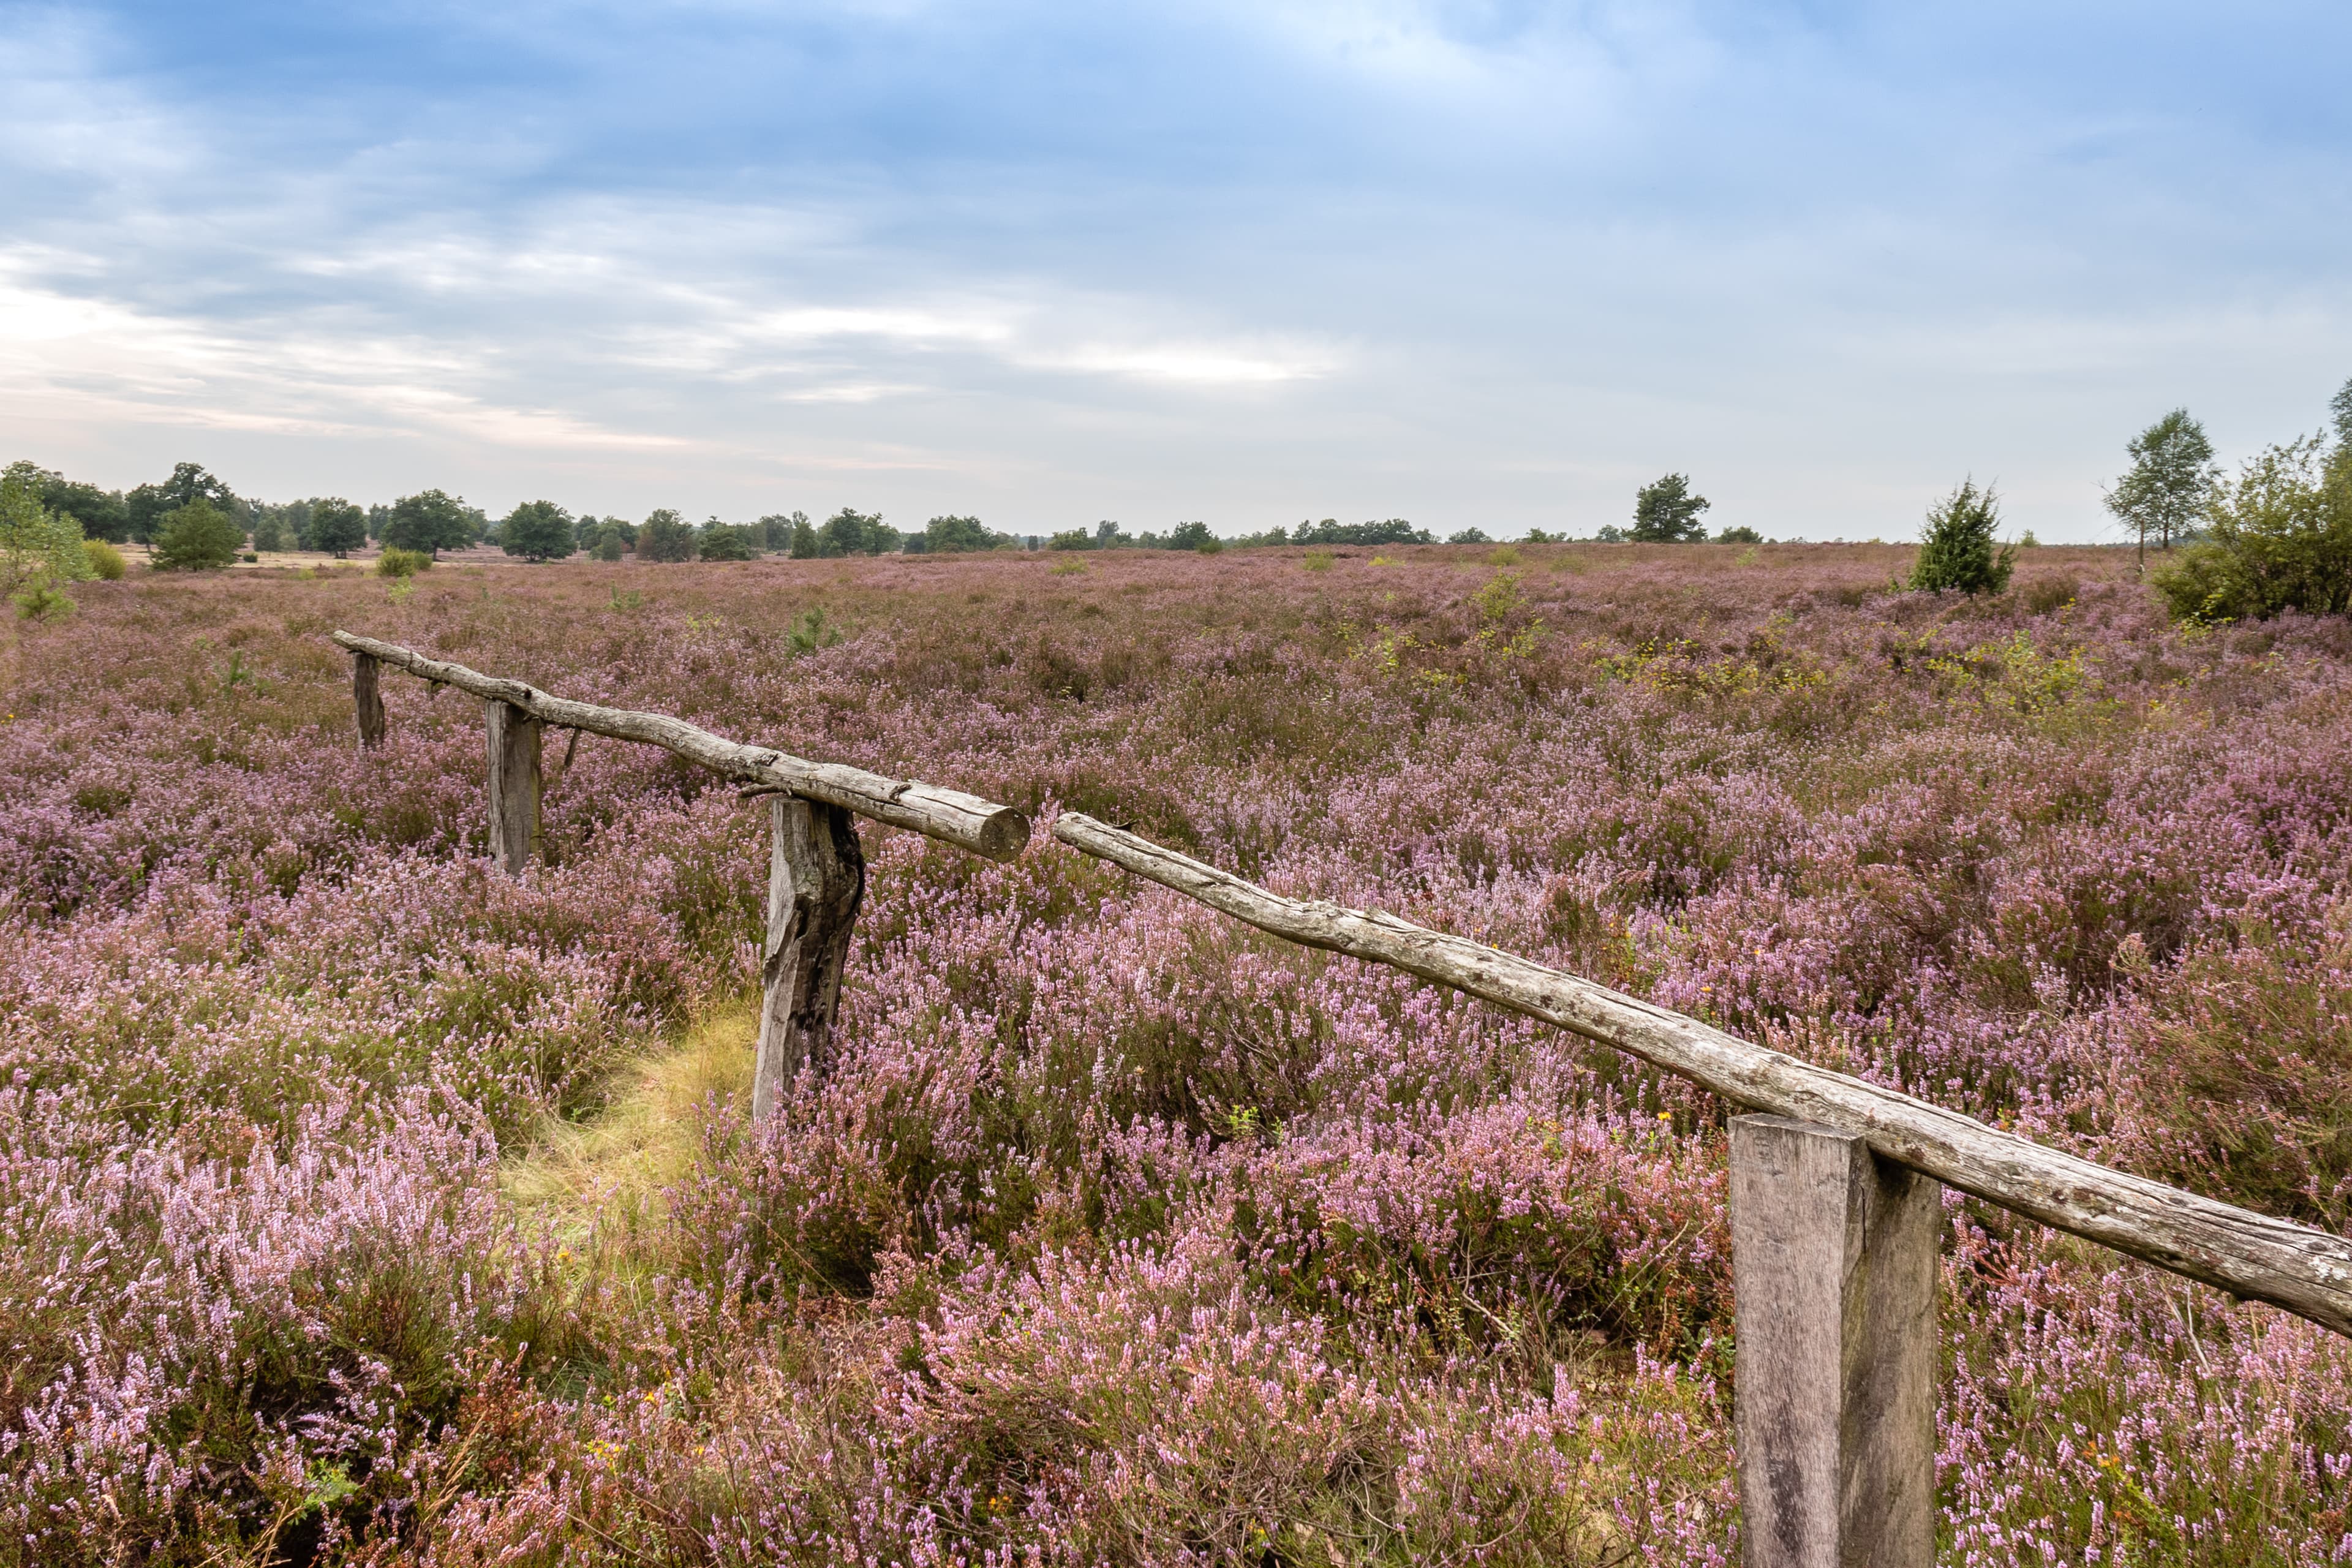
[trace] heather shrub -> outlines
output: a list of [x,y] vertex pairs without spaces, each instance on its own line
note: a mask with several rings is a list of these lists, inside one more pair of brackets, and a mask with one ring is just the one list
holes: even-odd
[[397,579],[409,578],[433,565],[433,557],[425,551],[386,547],[378,555],[374,568],[376,575]]
[[1938,1483],[1946,1515],[1939,1543],[1957,1561],[2149,1562],[2209,1564],[2318,1561],[2352,1544],[2352,1409],[2332,1394],[2352,1372],[2345,1341],[2278,1313],[2231,1311],[2171,1277],[2101,1261],[2083,1245],[2012,1225],[1961,1224],[1947,1262],[1944,1315],[1956,1360],[1939,1414]]
[[1210,1237],[1195,1234],[1168,1251],[1121,1248],[1101,1263],[1055,1253],[1024,1272],[944,1280],[898,1258],[889,1282],[894,1311],[866,1330],[812,1334],[727,1376],[708,1427],[691,1418],[674,1384],[602,1417],[578,1469],[468,1523],[474,1542],[520,1542],[574,1510],[604,1538],[634,1539],[732,1564],[776,1559],[1092,1563],[1262,1560],[1323,1563],[1458,1558],[1522,1563],[1612,1562],[1628,1549],[1664,1563],[1708,1563],[1729,1521],[1726,1450],[1691,1430],[1721,1424],[1721,1394],[1710,1384],[1643,1364],[1641,1402],[1616,1403],[1565,1368],[1549,1388],[1522,1392],[1479,1363],[1425,1363],[1380,1352],[1362,1361],[1317,1321],[1258,1306]]
[[[2,1215],[14,1271],[71,1282],[42,1295],[37,1317],[14,1325],[10,1468],[16,1483],[0,1500],[12,1558],[46,1563],[120,1561],[181,1539],[209,1540],[267,1558],[411,1495],[401,1470],[409,1452],[453,1413],[467,1379],[484,1363],[525,1370],[562,1360],[575,1346],[561,1291],[500,1214],[488,1139],[412,1098],[383,1131],[347,1115],[310,1118],[288,1151],[236,1162],[177,1154],[116,1162],[68,1199],[42,1204],[39,1225],[24,1225],[44,1168],[54,1170],[58,1116],[7,1089]],[[142,1325],[136,1352],[107,1352],[125,1314]],[[80,1506],[95,1491],[110,1499],[103,1511]]]
[[1443,1346],[1559,1345],[1578,1330],[1595,1329],[1684,1357],[1728,1330],[1728,1245],[1720,1169],[1702,1145],[1676,1136],[1670,1114],[1645,1121],[1545,1110],[1522,1099],[1442,1119],[1372,1125],[1349,1138],[1291,1142],[1244,1177],[1234,1224],[1276,1296],[1311,1312],[1341,1305],[1381,1319],[1404,1312]]
[[2232,942],[2210,944],[2158,979],[2144,948],[2134,948],[2126,965],[2147,976],[2148,1033],[2168,1068],[2137,1084],[2133,1109],[2144,1119],[2145,1159],[2169,1179],[2251,1207],[2342,1231],[2352,1222],[2352,1104],[2343,1095],[2352,1062],[2352,923],[2337,918],[2335,929],[2286,934],[2256,921]]
[[[2114,553],[2043,547],[2034,567],[2065,599],[1887,594],[1888,552],[1784,545],[1769,574],[1631,545],[1583,577],[1457,566],[1301,576],[1284,551],[1246,552],[1206,579],[1181,556],[1119,551],[1071,578],[987,555],[674,569],[642,593],[577,570],[419,580],[397,603],[357,578],[167,577],[26,635],[0,710],[0,1533],[19,1560],[449,1562],[1662,1560],[1730,1560],[1721,1104],[1646,1068],[1375,966],[1286,947],[1049,842],[1001,867],[892,829],[866,831],[869,883],[834,1043],[761,1137],[742,1121],[765,865],[764,810],[666,755],[591,737],[549,746],[545,862],[518,880],[486,868],[478,706],[394,676],[387,745],[353,752],[347,660],[321,634],[345,625],[577,696],[1034,807],[1087,809],[1296,895],[1380,908],[1520,952],[2089,1155],[2340,1225],[2344,889],[2352,877],[2352,648],[2338,621],[2294,615],[2225,634],[2172,625]],[[1957,1559],[2323,1561],[2344,1547],[2344,1352],[2322,1334],[1954,1200],[1943,1417],[1944,1546]]]

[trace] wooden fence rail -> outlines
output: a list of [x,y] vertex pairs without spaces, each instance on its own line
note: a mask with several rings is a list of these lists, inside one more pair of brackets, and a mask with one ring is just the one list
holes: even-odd
[[2050,1149],[1928,1102],[1761,1047],[1685,1016],[1465,938],[1428,931],[1388,914],[1285,898],[1087,816],[1065,813],[1055,824],[1055,837],[1291,942],[1391,965],[1624,1051],[1692,1080],[1742,1107],[1811,1122],[1863,1137],[1876,1154],[2046,1225],[2105,1245],[2242,1297],[2269,1302],[2345,1335],[2352,1335],[2352,1241],[2298,1224],[2251,1212]]
[[[2352,1337],[2352,1242],[2326,1232],[2239,1208],[2052,1150],[1923,1100],[1778,1053],[1587,980],[1381,912],[1286,898],[1087,816],[1066,812],[1054,824],[1055,839],[1287,941],[1392,966],[1633,1055],[1756,1112],[1732,1121],[1730,1159],[1736,1343],[1735,1412],[1746,1561],[1750,1568],[1930,1568],[1934,1555],[1936,1291],[1941,1184]],[[771,872],[753,1119],[768,1120],[796,1072],[824,1061],[865,878],[857,816],[915,830],[1001,861],[1020,854],[1031,829],[1020,812],[959,792],[735,743],[672,717],[579,703],[341,630],[332,638],[354,655],[354,705],[362,746],[381,745],[387,727],[377,679],[384,663],[484,700],[492,856],[519,875],[537,854],[541,731],[551,725],[662,747],[771,795]]]
[[[553,697],[522,682],[487,676],[456,664],[435,660],[401,647],[337,630],[331,639],[360,658],[394,666],[428,681],[450,686],[491,702],[507,704],[547,727],[572,730],[662,747],[744,784],[823,803],[953,844],[993,860],[1009,860],[1020,855],[1031,835],[1028,819],[1018,810],[957,791],[914,781],[896,780],[846,765],[811,762],[777,750],[739,744],[669,715],[606,708]],[[362,691],[372,689],[374,674],[361,664],[354,683]],[[383,733],[379,708],[376,735]]]

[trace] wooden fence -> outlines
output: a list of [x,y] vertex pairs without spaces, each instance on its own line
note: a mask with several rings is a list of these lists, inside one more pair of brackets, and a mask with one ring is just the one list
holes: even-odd
[[[1933,1562],[1937,1279],[1943,1185],[2352,1337],[2352,1243],[2331,1234],[2206,1198],[2036,1144],[1928,1102],[1803,1062],[1579,977],[1390,915],[1281,896],[1091,817],[1065,812],[1052,830],[1057,840],[1288,941],[1392,966],[1620,1049],[1697,1083],[1749,1112],[1731,1121],[1730,1174],[1736,1342],[1735,1416],[1746,1557],[1750,1568],[1925,1568]],[[908,828],[1000,861],[1018,857],[1031,836],[1022,813],[957,791],[738,744],[671,717],[575,702],[341,630],[332,639],[352,653],[360,744],[380,745],[386,729],[378,678],[383,664],[484,700],[491,855],[517,875],[538,853],[541,730],[552,727],[662,746],[771,796],[771,868],[752,1115],[772,1117],[782,1087],[826,1046],[865,877],[856,817]]]

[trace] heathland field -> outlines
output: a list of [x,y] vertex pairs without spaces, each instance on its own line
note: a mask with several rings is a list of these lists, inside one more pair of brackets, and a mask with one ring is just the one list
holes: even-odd
[[[0,682],[0,1560],[26,1563],[1696,1563],[1736,1561],[1723,1105],[1605,1052],[1388,971],[1284,946],[1058,846],[1041,831],[1057,807],[1087,811],[1288,892],[1373,906],[1509,948],[2113,1163],[2341,1231],[2352,1215],[2352,622],[2172,627],[2120,551],[2028,550],[2010,593],[1976,599],[1893,592],[1904,548],[1685,545],[1090,553],[657,566],[437,567],[411,581],[272,572],[88,584],[77,615],[13,628]],[[2352,1344],[1954,1198],[1944,1255],[1943,1548],[1952,1563],[2305,1564],[2352,1559]],[[388,672],[389,745],[360,753],[341,626],[553,689],[1023,805],[1042,829],[1011,865],[869,826],[869,881],[834,1055],[762,1138],[744,1120],[766,859],[764,807],[661,752],[586,737],[547,795],[548,863],[514,881],[487,868],[478,707]]]

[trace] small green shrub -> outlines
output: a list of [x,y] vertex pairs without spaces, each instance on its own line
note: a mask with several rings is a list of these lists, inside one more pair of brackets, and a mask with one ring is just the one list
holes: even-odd
[[1748,525],[1742,524],[1725,527],[1717,531],[1716,538],[1718,542],[1757,545],[1765,542],[1759,531]]
[[381,552],[374,569],[378,575],[394,578],[407,578],[432,566],[432,558],[425,552],[389,547]]
[[757,559],[761,552],[749,526],[737,527],[720,523],[714,519],[698,535],[698,556],[704,561],[742,562]]
[[103,540],[89,539],[83,541],[82,549],[93,576],[100,580],[114,581],[122,579],[126,571],[125,558],[116,546]]
[[1319,572],[1330,569],[1334,561],[1333,553],[1327,550],[1314,549],[1307,552],[1302,563],[1305,569],[1311,572]]
[[785,634],[784,643],[793,656],[801,656],[839,644],[844,638],[844,633],[838,626],[829,624],[821,609],[812,609],[799,616]]
[[2289,609],[2321,615],[2352,612],[2352,446],[2339,444],[2322,467],[2323,439],[2315,437],[2271,447],[2249,461],[2236,481],[2220,486],[2208,505],[2209,539],[2189,547],[2172,565],[2160,569],[2150,579],[2176,619],[2203,623],[2273,616]]
[[76,610],[76,601],[48,580],[37,580],[11,597],[21,618],[38,621],[62,618]]
[[1998,499],[1991,488],[1979,490],[1968,479],[1948,498],[1930,509],[1922,533],[1922,545],[1907,586],[1914,592],[2000,593],[2006,589],[2013,565],[2014,550],[1996,547],[1995,535],[1999,521]]

